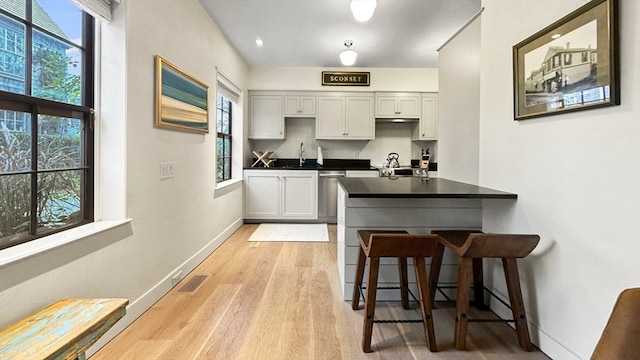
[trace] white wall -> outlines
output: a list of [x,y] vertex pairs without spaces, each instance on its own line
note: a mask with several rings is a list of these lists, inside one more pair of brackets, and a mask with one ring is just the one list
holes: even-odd
[[479,126],[480,94],[480,41],[481,19],[479,16],[464,28],[439,51],[439,126],[438,130],[439,176],[445,178],[474,184],[478,182],[479,162]]
[[[247,88],[251,90],[298,90],[331,91],[407,91],[438,92],[438,70],[434,68],[328,68],[302,67],[254,67],[250,69]],[[370,86],[321,86],[322,71],[359,71],[370,72]]]
[[[100,118],[101,193],[110,198],[100,199],[101,212],[107,217],[118,217],[118,206],[126,209],[126,217],[133,219],[131,223],[4,267],[0,268],[0,328],[61,298],[74,297],[120,297],[130,299],[128,314],[117,326],[121,327],[132,320],[172,287],[170,275],[181,268],[185,275],[242,224],[242,184],[215,193],[215,133],[206,135],[154,128],[154,55],[158,54],[210,86],[213,110],[210,119],[215,125],[215,103],[216,65],[243,89],[248,71],[247,66],[210,18],[197,0],[155,0],[152,7],[149,1],[122,1],[116,8],[113,23],[103,26],[103,69],[102,110]],[[175,162],[175,178],[160,180],[160,162]]]
[[[512,46],[584,4],[584,0],[551,1],[503,0],[483,0],[481,55],[479,181],[481,185],[518,193],[517,203],[512,206],[485,201],[484,222],[485,231],[536,233],[542,238],[536,250],[520,264],[526,305],[534,340],[547,354],[556,359],[588,359],[601,334],[617,296],[625,288],[640,286],[640,145],[640,49],[640,2],[633,0],[620,0],[620,37],[621,105],[522,121],[513,121],[512,96]],[[505,295],[504,281],[496,277],[495,287]]]
[[[300,68],[289,67],[277,68],[250,68],[248,83],[248,88],[252,90],[293,90],[316,91],[358,91],[373,92],[377,91],[420,92],[438,92],[438,70],[433,68],[414,69],[398,68]],[[411,141],[411,127],[418,124],[376,124],[374,140],[367,141],[355,140],[315,140],[315,119],[285,119],[286,140],[249,140],[248,145],[248,154],[253,150],[263,151],[267,150],[276,152],[274,157],[287,158],[298,158],[300,142],[304,142],[306,158],[316,159],[318,145],[322,147],[325,158],[355,159],[370,159],[373,165],[385,165],[388,153],[393,152],[399,153],[401,165],[409,165],[411,159],[419,159],[421,148],[430,148],[433,162],[438,162],[437,141]],[[321,71],[361,71],[370,72],[370,87],[321,86]]]

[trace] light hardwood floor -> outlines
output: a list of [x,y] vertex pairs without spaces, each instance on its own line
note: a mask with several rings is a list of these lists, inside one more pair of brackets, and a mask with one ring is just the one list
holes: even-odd
[[[296,360],[307,359],[548,359],[541,351],[526,352],[519,348],[515,331],[503,323],[470,323],[466,351],[457,351],[453,345],[454,306],[438,302],[433,312],[439,353],[431,353],[426,346],[422,323],[375,324],[372,342],[373,353],[365,354],[361,349],[363,310],[354,311],[341,297],[336,264],[336,230],[334,225],[329,225],[330,243],[280,242],[247,242],[257,225],[243,226],[179,284],[113,340],[93,356],[90,360],[135,359],[239,359],[243,360],[260,359]],[[419,309],[404,311],[398,302],[378,303],[375,318],[420,319]],[[200,286],[190,293],[179,290],[196,275],[206,277]]]

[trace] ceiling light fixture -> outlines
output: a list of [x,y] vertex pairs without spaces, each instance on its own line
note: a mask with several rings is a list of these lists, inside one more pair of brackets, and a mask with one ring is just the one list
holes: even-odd
[[348,66],[350,66],[354,64],[358,55],[356,51],[350,48],[353,44],[354,43],[350,40],[346,40],[344,43],[347,49],[342,51],[339,55],[341,61],[343,65]]
[[372,16],[374,12],[377,5],[377,0],[352,0],[350,4],[350,8],[352,12],[355,19],[360,22],[365,22],[369,20]]
[[255,41],[256,45],[260,47],[263,46],[263,40],[261,38],[257,38]]

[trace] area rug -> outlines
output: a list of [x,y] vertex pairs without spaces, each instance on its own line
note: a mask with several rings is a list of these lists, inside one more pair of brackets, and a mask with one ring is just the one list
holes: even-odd
[[329,242],[327,224],[274,224],[266,223],[264,224],[260,224],[251,236],[248,241],[267,241],[276,242],[280,241],[297,242]]

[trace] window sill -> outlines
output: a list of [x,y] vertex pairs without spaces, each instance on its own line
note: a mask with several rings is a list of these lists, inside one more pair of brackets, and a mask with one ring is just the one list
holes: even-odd
[[0,250],[0,267],[13,263],[66,244],[71,243],[130,222],[132,219],[125,219],[123,220],[101,221],[91,223],[54,234],[22,244],[11,247],[6,249]]
[[234,185],[235,184],[242,182],[244,180],[241,178],[239,179],[233,179],[229,180],[216,184],[215,190],[221,190]]

